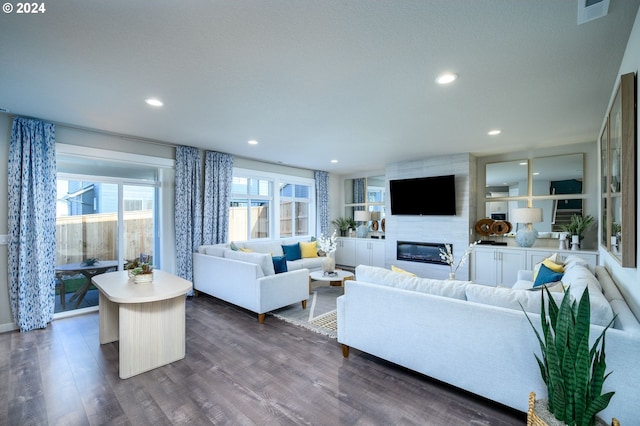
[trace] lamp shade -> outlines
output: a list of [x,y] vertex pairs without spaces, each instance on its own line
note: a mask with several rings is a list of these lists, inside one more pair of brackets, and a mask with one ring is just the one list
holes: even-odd
[[542,208],[517,208],[511,210],[510,217],[510,222],[525,224],[542,222],[543,218]]
[[371,213],[367,211],[361,210],[359,210],[354,212],[354,220],[357,222],[366,222],[370,220],[371,220]]

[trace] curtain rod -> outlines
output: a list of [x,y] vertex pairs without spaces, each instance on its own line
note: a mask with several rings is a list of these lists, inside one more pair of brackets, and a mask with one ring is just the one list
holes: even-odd
[[10,120],[12,120],[16,117],[20,117],[31,118],[39,120],[46,121],[55,125],[70,129],[83,131],[85,132],[99,134],[116,137],[120,139],[142,142],[161,146],[172,147],[174,148],[181,145],[159,140],[147,138],[128,135],[116,132],[97,129],[61,122],[34,117],[21,115],[17,115],[12,113],[5,113],[0,111],[0,113],[7,114]]

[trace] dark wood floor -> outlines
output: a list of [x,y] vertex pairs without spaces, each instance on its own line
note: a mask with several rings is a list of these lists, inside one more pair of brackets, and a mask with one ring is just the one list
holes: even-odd
[[265,324],[260,325],[253,314],[206,296],[187,300],[187,353],[185,359],[126,380],[118,379],[118,343],[99,345],[97,313],[54,321],[47,329],[23,333],[15,332],[0,334],[0,425],[166,425],[183,424],[298,425],[521,425],[525,423],[524,415],[467,394],[353,349],[349,358],[344,360],[337,341],[268,316]]

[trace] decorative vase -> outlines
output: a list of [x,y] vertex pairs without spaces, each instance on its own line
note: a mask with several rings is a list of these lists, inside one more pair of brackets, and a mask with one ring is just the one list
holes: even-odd
[[613,235],[612,235],[610,239],[612,252],[617,253],[618,251],[618,240],[617,236]]
[[152,282],[153,278],[153,274],[149,274],[139,274],[134,276],[134,283],[139,284]]
[[327,253],[325,258],[323,259],[322,264],[322,268],[323,272],[332,273],[335,269],[335,262],[330,253]]
[[449,278],[447,279],[451,280],[455,280],[456,279],[455,276],[455,272],[450,272],[449,274]]
[[571,250],[575,251],[579,250],[580,246],[580,239],[579,235],[572,235],[571,238]]

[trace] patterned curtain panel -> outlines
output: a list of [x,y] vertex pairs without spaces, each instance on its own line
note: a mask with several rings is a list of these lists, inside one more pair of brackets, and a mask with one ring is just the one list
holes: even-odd
[[233,158],[231,155],[218,152],[206,151],[205,156],[204,210],[203,213],[203,244],[214,244],[227,242],[229,230],[229,215],[233,168]]
[[200,150],[192,147],[178,146],[176,150],[175,206],[176,269],[177,275],[189,281],[193,281],[193,270],[192,255],[202,243],[202,209],[201,160]]
[[[365,190],[366,192],[365,183],[365,178],[358,178],[353,180],[353,185],[354,203],[365,203],[365,195],[366,197]],[[354,210],[364,210],[365,207],[359,206],[354,208]]]
[[329,219],[330,215],[329,202],[329,173],[325,171],[315,171],[314,173],[316,190],[317,210],[317,226],[321,235],[329,236]]
[[10,302],[14,321],[22,332],[44,327],[52,320],[55,306],[55,270],[56,196],[57,192],[55,146],[55,128],[53,124],[31,119],[16,117],[13,122],[9,151],[8,174],[8,228],[9,236],[8,259],[8,271]]

